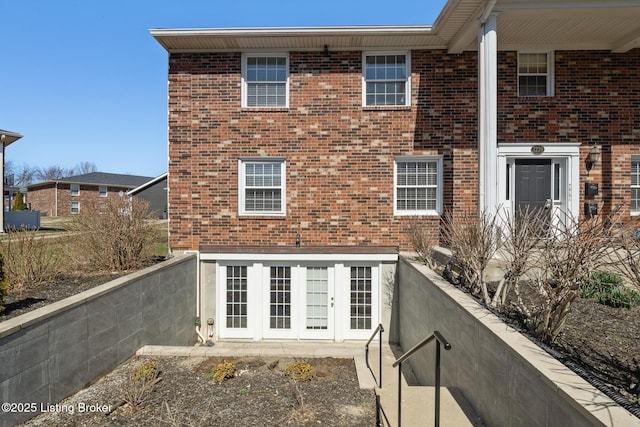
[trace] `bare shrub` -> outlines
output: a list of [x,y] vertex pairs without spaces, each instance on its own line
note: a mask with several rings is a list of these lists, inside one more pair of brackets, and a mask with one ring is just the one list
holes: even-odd
[[[496,215],[483,212],[479,214],[469,213],[455,218],[449,213],[445,216],[444,233],[453,255],[449,264],[458,269],[459,282],[481,298],[486,305],[503,310],[508,305],[516,312],[536,338],[548,343],[555,339],[565,323],[566,318],[582,284],[588,283],[593,272],[609,263],[611,249],[620,216],[618,210],[607,216],[585,217],[579,220],[563,214],[553,218],[548,217],[547,211],[522,210],[513,217],[500,218]],[[484,276],[489,262],[499,250],[504,262],[504,274],[491,297]],[[630,242],[638,245],[639,250],[632,253],[640,258],[640,243]],[[633,265],[640,274],[640,268],[636,261]]]
[[445,239],[449,245],[453,255],[450,264],[454,265],[459,271],[459,276],[461,284],[469,288],[473,294],[480,295],[485,304],[489,305],[491,301],[484,275],[489,263],[499,248],[501,231],[497,215],[484,211],[479,214],[469,211],[454,218],[451,212],[445,213],[443,232]]
[[416,217],[411,219],[405,231],[410,243],[414,249],[417,255],[417,259],[428,266],[433,270],[437,269],[437,263],[434,256],[434,248],[439,245],[438,237],[429,228],[426,222],[419,217]]
[[72,248],[75,252],[77,258],[97,269],[124,271],[140,267],[150,254],[154,235],[154,225],[149,216],[149,202],[142,200],[123,197],[105,199],[94,203],[84,203],[79,214],[72,216],[68,226],[74,237]]
[[121,403],[126,403],[132,411],[136,411],[142,407],[148,398],[150,394],[156,385],[161,379],[158,364],[154,361],[146,361],[136,368],[127,382],[122,386],[121,393]]
[[527,305],[521,296],[520,287],[515,287],[516,298],[515,305],[536,337],[544,342],[550,343],[557,337],[565,322],[572,303],[578,295],[580,286],[589,282],[592,273],[607,263],[607,255],[612,243],[612,232],[616,227],[618,215],[615,213],[606,217],[585,217],[579,220],[567,215],[566,219],[558,218],[550,227],[548,234],[538,239],[536,249],[531,261],[534,268],[529,269],[530,285],[537,298]]
[[633,221],[624,225],[620,226],[616,233],[614,247],[609,253],[610,261],[609,268],[621,275],[628,284],[640,290],[640,225],[637,221]]
[[9,287],[9,291],[20,293],[25,286],[36,286],[51,280],[60,273],[61,257],[59,249],[60,241],[56,239],[46,238],[45,235],[34,230],[21,229],[21,230],[12,229],[8,231],[4,240],[0,246],[0,254],[3,260],[3,271]]
[[504,274],[497,286],[491,301],[491,307],[498,307],[506,305],[509,292],[514,289],[517,295],[520,295],[520,281],[533,266],[532,257],[542,235],[539,231],[547,228],[546,220],[537,211],[526,208],[519,210],[513,217],[507,213],[501,222],[504,228],[503,241],[501,252],[505,265]]
[[8,285],[4,277],[3,261],[2,256],[0,253],[0,313],[1,313],[5,310],[4,303],[4,299],[7,294],[8,289]]

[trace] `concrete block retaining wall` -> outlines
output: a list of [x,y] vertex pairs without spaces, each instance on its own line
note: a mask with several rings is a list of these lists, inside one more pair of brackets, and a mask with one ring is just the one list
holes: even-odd
[[[581,426],[640,426],[639,420],[516,331],[506,325],[467,294],[454,287],[423,265],[415,264],[401,257],[398,267],[399,284],[397,290],[398,326],[390,329],[398,334],[395,339],[407,350],[437,329],[453,344],[450,351],[441,350],[441,371],[442,385],[456,388],[461,391],[488,426],[550,427]],[[412,357],[411,366],[422,385],[434,385],[435,344],[430,344]]]
[[[196,341],[194,322],[196,302],[196,283],[197,261],[195,254],[172,259],[28,313],[0,323],[0,403],[28,404],[33,405],[14,412],[0,411],[0,426],[7,427],[30,418],[40,412],[40,405],[54,404],[82,388],[131,357],[142,345],[193,345]],[[86,402],[93,404],[107,404],[110,402]]]

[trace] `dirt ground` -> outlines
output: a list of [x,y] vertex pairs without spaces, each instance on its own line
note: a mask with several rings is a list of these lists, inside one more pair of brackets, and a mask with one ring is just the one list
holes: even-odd
[[11,292],[5,297],[4,302],[5,310],[0,313],[0,322],[4,321],[76,294],[112,280],[124,275],[124,273],[106,273],[102,272],[88,273],[83,272],[72,275],[60,276],[55,282],[43,284],[36,287],[24,288],[22,292],[16,293]]
[[[240,359],[159,357],[155,358],[132,358],[94,384],[60,403],[56,408],[29,421],[25,426],[138,426],[142,425],[181,426],[375,426],[375,398],[372,390],[363,390],[359,388],[353,360],[327,358],[299,360],[280,358],[244,358]],[[128,403],[120,405],[121,401],[134,384],[141,384],[133,378],[144,363],[151,360],[156,361],[159,371],[158,382],[144,394],[138,407]],[[306,362],[313,366],[314,378],[306,381],[291,379],[284,371],[292,362]],[[224,361],[234,362],[237,376],[218,384],[207,376],[215,366]]]
[[585,371],[611,389],[623,396],[640,415],[640,306],[630,309],[609,307],[589,300],[577,299],[573,304],[564,329],[556,340],[554,348]]

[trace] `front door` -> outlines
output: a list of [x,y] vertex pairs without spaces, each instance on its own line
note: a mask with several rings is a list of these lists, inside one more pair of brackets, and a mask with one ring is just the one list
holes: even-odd
[[526,210],[536,212],[544,217],[545,222],[548,224],[551,218],[552,199],[551,190],[551,159],[516,159],[515,164],[515,213],[522,212]]

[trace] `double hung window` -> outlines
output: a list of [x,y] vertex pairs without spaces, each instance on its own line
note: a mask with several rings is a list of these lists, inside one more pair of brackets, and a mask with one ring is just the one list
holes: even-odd
[[540,53],[518,53],[518,96],[553,96],[553,52],[544,52]]
[[363,53],[363,106],[405,106],[410,105],[410,55],[406,52],[391,52],[387,53]]
[[239,166],[240,172],[239,194],[240,198],[239,203],[241,215],[285,215],[286,211],[285,194],[286,190],[285,181],[285,161],[281,158],[246,158],[240,160]]
[[289,55],[285,53],[283,54],[243,54],[242,61],[242,106],[252,108],[284,108],[288,107],[289,69]]
[[396,158],[395,165],[395,202],[394,210],[396,215],[439,214],[441,210],[442,178],[442,159],[438,156],[401,156]]
[[633,155],[631,162],[631,215],[640,215],[640,156]]

